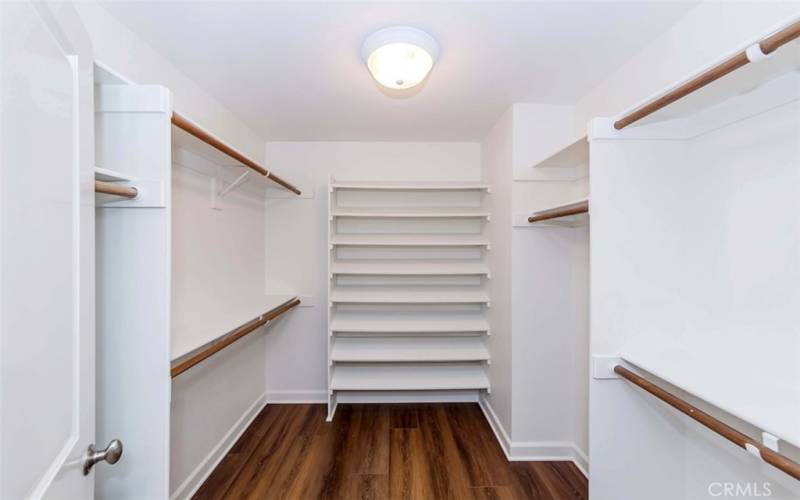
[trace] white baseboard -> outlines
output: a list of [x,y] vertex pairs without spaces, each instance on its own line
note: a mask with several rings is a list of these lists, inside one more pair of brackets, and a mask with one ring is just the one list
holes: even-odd
[[303,390],[291,391],[279,390],[277,391],[268,391],[266,394],[266,401],[270,404],[300,404],[304,403],[308,404],[327,403],[327,393],[323,390]]
[[485,398],[481,398],[479,404],[503,451],[509,461],[572,461],[581,472],[588,478],[588,457],[575,443],[563,441],[516,442],[512,441],[491,405]]
[[491,405],[487,402],[486,398],[480,398],[479,405],[486,419],[494,433],[507,459],[512,460],[510,453],[511,445],[511,441],[503,426]]
[[233,425],[217,444],[191,473],[170,496],[170,500],[177,500],[190,499],[226,455],[231,448],[260,412],[266,404],[266,394],[261,394]]

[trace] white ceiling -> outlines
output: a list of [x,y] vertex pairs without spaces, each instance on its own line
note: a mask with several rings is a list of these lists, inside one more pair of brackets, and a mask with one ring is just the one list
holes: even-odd
[[[506,2],[164,2],[112,2],[105,5],[109,12],[145,39],[189,76],[269,141],[290,140],[439,141],[480,140],[508,106],[515,102],[572,103],[694,6],[696,1],[655,2],[630,0],[617,2],[598,1]],[[370,78],[359,54],[363,38],[379,28],[397,24],[419,27],[434,36],[441,46],[441,56],[423,87],[409,98],[388,97]]]

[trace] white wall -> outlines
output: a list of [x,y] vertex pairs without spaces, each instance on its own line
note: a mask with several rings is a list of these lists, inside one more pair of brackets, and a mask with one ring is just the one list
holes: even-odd
[[291,167],[293,176],[309,193],[313,187],[313,198],[281,198],[268,200],[266,215],[266,285],[268,293],[286,292],[313,297],[314,306],[298,308],[282,322],[272,327],[266,339],[266,376],[269,401],[325,401],[327,384],[327,237],[328,183],[331,175],[347,180],[420,180],[473,181],[481,179],[480,144],[471,143],[270,142],[266,148],[266,159],[270,163]]
[[[575,228],[534,225],[526,227],[514,227],[512,231],[512,266],[513,272],[512,301],[513,349],[514,356],[513,439],[522,454],[539,457],[571,457],[586,471],[588,451],[588,295],[589,291],[588,270],[589,226]],[[535,162],[553,153],[553,138],[571,129],[574,119],[574,107],[517,103],[513,108],[513,168],[518,174],[531,169]],[[586,179],[573,182],[534,182],[517,180],[513,182],[513,212],[530,213],[536,209],[573,200],[587,195]]]
[[496,123],[482,144],[482,168],[492,187],[491,261],[493,277],[490,283],[493,306],[490,313],[493,334],[490,341],[492,357],[492,393],[486,398],[485,407],[508,455],[514,459],[573,459],[582,469],[587,470],[588,381],[588,228],[512,227],[514,216],[586,195],[587,182],[530,182],[515,179],[539,160],[553,153],[553,140],[573,127],[574,109],[568,106],[517,104],[508,110]]
[[485,180],[491,185],[492,193],[489,199],[492,221],[488,229],[492,248],[488,255],[492,278],[489,282],[489,292],[493,304],[489,311],[490,326],[492,330],[489,345],[492,362],[489,368],[492,391],[485,401],[497,420],[495,427],[507,452],[510,448],[513,421],[512,412],[513,382],[512,378],[513,360],[511,318],[512,250],[511,241],[512,205],[511,187],[512,166],[513,108],[509,109],[496,123],[481,145],[481,166]]
[[[231,192],[221,204],[223,210],[213,210],[210,205],[210,178],[186,167],[208,166],[208,162],[182,150],[173,153],[172,266],[172,322],[176,325],[202,323],[225,312],[220,309],[236,304],[237,297],[247,300],[264,293],[264,197],[242,189]],[[261,329],[172,380],[170,491],[182,495],[189,493],[223,450],[214,450],[234,425],[252,407],[263,403],[265,390],[263,350],[268,329]],[[173,346],[177,340],[185,345],[185,339],[173,339]],[[181,329],[182,334],[191,334],[191,330]]]

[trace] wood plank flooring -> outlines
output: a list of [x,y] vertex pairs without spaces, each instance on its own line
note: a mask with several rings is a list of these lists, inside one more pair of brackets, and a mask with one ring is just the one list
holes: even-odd
[[195,495],[194,499],[455,499],[521,499],[552,500],[588,498],[588,481],[571,462],[508,462],[477,404],[379,405],[339,405],[333,422],[325,423],[325,405],[293,405],[268,405],[257,417]]

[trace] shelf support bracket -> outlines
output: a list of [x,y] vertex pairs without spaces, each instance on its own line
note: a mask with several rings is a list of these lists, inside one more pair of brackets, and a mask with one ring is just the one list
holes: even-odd
[[246,171],[222,189],[218,190],[217,185],[222,183],[216,176],[211,179],[211,208],[215,210],[223,210],[220,201],[229,193],[243,182],[250,173],[250,169]]
[[219,198],[223,198],[232,190],[242,183],[251,171],[247,170],[237,178],[233,181],[219,193]]

